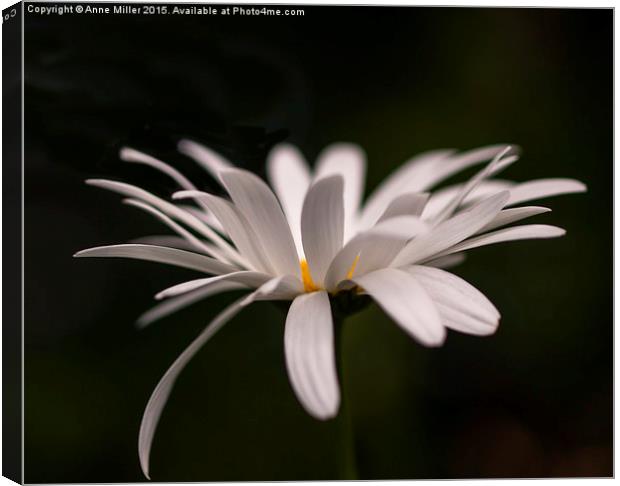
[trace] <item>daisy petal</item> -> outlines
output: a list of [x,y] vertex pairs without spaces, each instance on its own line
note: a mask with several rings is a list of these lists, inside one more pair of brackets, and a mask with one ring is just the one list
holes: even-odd
[[255,292],[246,297],[244,305],[248,304],[254,301],[269,300],[292,300],[298,295],[303,292],[303,286],[298,278],[288,275],[273,278],[259,287]]
[[212,175],[215,180],[219,182],[219,172],[226,169],[233,167],[231,163],[221,155],[209,148],[203,145],[187,139],[183,139],[178,143],[177,147],[180,152],[196,161],[206,170]]
[[[434,191],[431,195],[423,211],[423,218],[427,220],[434,220],[439,214],[463,188],[465,184],[456,184]],[[463,201],[461,207],[469,205],[478,202],[482,199],[503,191],[509,190],[516,185],[514,182],[496,179],[483,181],[468,194]]]
[[281,275],[287,275],[300,276],[299,261],[291,232],[285,217],[274,194],[264,182],[255,175],[247,171],[236,169],[229,169],[220,172],[220,178],[236,206],[243,214],[259,239],[272,267]]
[[425,206],[429,198],[430,193],[405,193],[393,199],[380,217],[377,222],[379,223],[387,219],[393,218],[397,216],[421,216]]
[[441,256],[457,252],[468,250],[479,247],[502,242],[529,239],[538,239],[553,238],[562,236],[567,232],[563,229],[558,227],[547,225],[523,225],[503,229],[471,238],[456,245],[443,252]]
[[440,346],[444,341],[446,333],[435,305],[428,294],[416,279],[407,272],[399,269],[389,268],[375,271],[359,277],[353,277],[352,280],[366,291],[388,315],[392,317],[400,327],[421,343],[427,346]]
[[362,275],[380,268],[388,267],[395,257],[410,239],[429,230],[429,226],[418,217],[408,216],[399,216],[378,223],[371,229],[366,232],[369,236],[365,241],[359,253],[359,259],[351,274]]
[[371,237],[364,233],[357,235],[344,245],[344,246],[335,256],[329,266],[324,281],[324,287],[329,291],[334,291],[340,281],[346,279],[349,272],[353,268],[358,257],[367,240]]
[[157,262],[200,271],[210,274],[225,274],[238,271],[238,268],[203,255],[173,248],[138,244],[122,244],[118,245],[102,246],[83,250],[76,253],[73,257],[114,257],[129,258]]
[[161,246],[174,248],[189,251],[196,251],[194,246],[189,243],[186,239],[173,235],[150,235],[129,240],[129,243],[150,245],[153,246]]
[[508,199],[509,193],[504,191],[480,202],[468,210],[460,213],[440,224],[427,233],[422,234],[410,241],[396,257],[391,265],[395,267],[418,262],[436,256],[441,252],[452,247],[475,233],[493,219],[503,207]]
[[530,181],[516,185],[510,191],[510,198],[506,206],[510,206],[532,200],[565,194],[586,192],[587,188],[584,184],[577,180],[557,178],[555,179],[543,179]]
[[245,285],[233,282],[221,281],[195,289],[183,295],[178,295],[156,305],[141,315],[137,319],[136,324],[139,328],[143,328],[152,323],[188,306],[213,295],[229,291],[247,288]]
[[173,194],[173,199],[180,199],[188,197],[194,198],[202,201],[221,223],[225,231],[229,236],[241,254],[246,257],[253,268],[260,271],[273,273],[274,269],[270,267],[264,251],[259,241],[247,220],[241,212],[230,202],[222,198],[200,191],[181,191]]
[[518,160],[518,157],[514,155],[503,158],[512,148],[508,146],[498,153],[488,165],[481,170],[467,182],[463,185],[461,190],[455,196],[441,211],[439,215],[435,218],[435,222],[441,222],[449,218],[472,192],[486,179],[496,174]]
[[162,412],[177,378],[186,365],[210,338],[241,310],[252,302],[256,297],[261,295],[265,296],[276,287],[280,279],[273,279],[251,294],[236,301],[219,314],[185,350],[180,354],[158,383],[147,404],[141,421],[138,446],[141,468],[146,477],[150,479],[149,472],[149,459],[153,438]]
[[305,256],[308,263],[312,277],[317,284],[322,284],[329,265],[336,253],[343,247],[344,218],[343,193],[344,182],[342,176],[334,175],[320,179],[311,186],[306,195],[303,206],[301,221],[302,238]]
[[350,143],[336,143],[328,146],[318,156],[316,168],[316,179],[339,174],[344,178],[344,207],[345,221],[344,236],[346,241],[355,232],[357,217],[363,194],[366,170],[366,156],[361,147]]
[[490,301],[479,291],[464,280],[451,273],[435,268],[415,265],[406,270],[415,277],[426,290],[436,305],[443,323],[447,327],[467,334],[482,335],[488,335],[494,333],[499,323],[500,314]]
[[[426,190],[453,175],[477,164],[493,159],[506,148],[506,144],[499,144],[475,149],[452,156],[445,164],[440,162],[436,163],[432,170],[425,174],[426,177],[420,179],[418,183],[421,187],[416,190]],[[518,153],[518,148],[511,144],[511,151],[503,155],[512,155]]]
[[444,257],[440,257],[429,261],[424,263],[427,266],[431,266],[437,268],[444,269],[451,268],[460,264],[466,259],[466,255],[463,253],[454,253],[456,254],[451,254]]
[[251,288],[257,288],[272,278],[268,275],[263,273],[251,271],[241,271],[239,272],[234,272],[207,278],[196,279],[184,282],[165,289],[156,294],[155,298],[158,300],[182,294],[196,289],[202,287],[214,284],[221,281],[229,281],[242,284]]
[[300,151],[291,144],[278,144],[269,154],[267,160],[267,175],[270,183],[279,200],[290,226],[299,256],[303,254],[303,247],[301,235],[301,216],[304,198],[311,181],[311,177],[308,165]]
[[365,232],[365,234],[374,235],[403,240],[408,240],[419,234],[429,230],[430,226],[417,216],[400,215],[381,220],[370,229]]
[[325,291],[319,291],[298,296],[292,303],[287,316],[284,337],[286,364],[291,384],[299,401],[309,414],[318,419],[325,420],[333,417],[337,414],[340,401],[340,395],[335,362],[334,333],[329,297]]
[[119,153],[119,157],[126,162],[138,163],[147,165],[156,169],[172,178],[178,185],[184,189],[191,190],[196,189],[194,185],[182,174],[176,169],[162,161],[144,153],[128,147],[123,147]]
[[505,209],[499,212],[497,216],[488,224],[480,230],[478,233],[486,232],[530,217],[552,211],[550,208],[531,206],[529,207],[524,207]]
[[[362,210],[358,227],[360,230],[369,228],[375,223],[396,197],[409,192],[418,192],[423,189],[417,189],[415,181],[420,180],[424,174],[433,172],[433,169],[440,161],[444,161],[455,151],[451,150],[435,150],[420,154],[411,159],[394,172],[374,190],[367,200]],[[421,187],[425,184],[419,184]]]
[[428,226],[418,218],[409,216],[401,216],[394,218],[388,219],[379,223],[369,230],[358,234],[348,242],[334,257],[329,265],[325,279],[325,289],[332,290],[337,288],[339,282],[353,275],[360,275],[364,273],[389,264],[410,238],[427,230]]
[[239,299],[216,317],[206,328],[178,357],[164,375],[154,390],[145,408],[140,427],[138,448],[141,467],[145,476],[149,479],[149,458],[153,437],[164,407],[167,401],[173,386],[179,374],[202,346],[225,324],[237,314],[242,308],[242,299]]
[[183,223],[210,240],[225,252],[226,256],[233,260],[238,259],[238,253],[218,234],[214,230],[197,218],[174,205],[138,187],[124,183],[115,181],[100,179],[90,179],[85,182],[93,186],[103,188],[123,195],[142,200],[159,210],[168,216]]
[[302,283],[298,278],[288,275],[284,276],[281,276],[260,287],[258,292],[254,295],[254,300],[258,301],[263,300],[292,300],[304,291]]
[[191,246],[193,251],[198,251],[206,254],[228,263],[228,259],[219,251],[214,247],[206,244],[198,238],[160,211],[142,201],[137,199],[130,198],[123,201],[123,202],[143,210],[153,215],[186,240]]
[[214,215],[209,212],[207,212],[203,209],[197,208],[189,205],[185,205],[179,204],[178,206],[180,209],[189,213],[204,223],[210,226],[216,230],[220,233],[224,232],[222,225],[219,221]]

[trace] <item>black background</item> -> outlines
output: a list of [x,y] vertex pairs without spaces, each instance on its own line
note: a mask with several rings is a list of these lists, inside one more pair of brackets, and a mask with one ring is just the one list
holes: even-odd
[[[523,158],[504,175],[509,178],[574,177],[587,183],[589,192],[543,202],[555,211],[537,219],[567,228],[567,235],[560,240],[512,243],[476,250],[456,272],[484,291],[502,312],[502,325],[493,337],[479,338],[451,333],[442,349],[425,349],[412,341],[375,307],[350,320],[345,330],[345,389],[351,400],[360,478],[418,478],[611,476],[612,460],[612,10],[334,7],[312,7],[297,17],[26,15],[25,24],[25,293],[25,465],[27,482],[103,482],[143,480],[137,459],[137,433],[144,404],[167,366],[232,296],[212,298],[138,332],[132,324],[161,288],[196,276],[192,272],[142,262],[71,259],[76,250],[166,231],[145,214],[119,204],[120,198],[83,184],[82,179],[101,176],[129,181],[167,196],[175,189],[169,180],[149,169],[118,162],[118,148],[127,143],[173,163],[201,187],[218,192],[217,184],[174,149],[178,138],[191,135],[239,164],[263,175],[265,153],[283,139],[298,144],[311,162],[327,143],[344,140],[361,144],[369,155],[368,188],[372,188],[393,169],[418,151],[448,147],[466,149],[490,143],[513,142],[523,147]],[[155,481],[335,479],[340,475],[339,420],[319,424],[301,410],[287,382],[282,350],[284,313],[266,302],[235,318],[194,360],[178,380],[154,441],[151,472]]]

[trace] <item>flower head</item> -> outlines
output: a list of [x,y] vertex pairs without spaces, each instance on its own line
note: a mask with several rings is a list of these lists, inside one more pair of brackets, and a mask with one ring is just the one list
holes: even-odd
[[[276,147],[268,157],[269,186],[255,174],[237,168],[208,148],[184,139],[178,149],[203,166],[224,187],[230,199],[200,191],[172,166],[128,147],[120,151],[121,159],[151,166],[173,178],[181,189],[172,195],[173,203],[127,183],[96,179],[87,183],[126,195],[125,202],[155,215],[176,235],[147,237],[133,243],[93,248],[76,253],[77,257],[123,257],[154,261],[192,269],[207,275],[163,290],[155,296],[163,301],[138,319],[143,326],[206,297],[229,290],[248,289],[247,294],[220,313],[173,363],[153,392],[144,412],[139,439],[139,451],[142,468],[147,478],[151,444],[161,412],[179,373],[194,355],[230,318],[256,300],[291,300],[286,320],[284,340],[287,370],[295,394],[307,412],[318,419],[330,419],[338,413],[340,394],[335,362],[333,304],[342,296],[374,300],[402,329],[424,346],[441,346],[449,329],[476,335],[491,335],[499,325],[500,313],[482,293],[461,278],[444,270],[461,262],[467,250],[504,241],[562,236],[566,231],[557,227],[537,224],[505,226],[551,210],[544,207],[519,205],[530,200],[586,190],[582,183],[568,179],[545,179],[518,184],[493,177],[517,160],[516,150],[505,146],[492,146],[461,153],[445,150],[424,153],[405,163],[362,203],[366,159],[360,147],[343,143],[329,146],[319,156],[313,171],[296,148],[287,144]],[[490,160],[469,181],[428,193],[434,186],[458,172]]]

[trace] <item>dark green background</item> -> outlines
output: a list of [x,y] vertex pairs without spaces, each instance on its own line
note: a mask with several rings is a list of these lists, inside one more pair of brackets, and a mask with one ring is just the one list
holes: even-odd
[[[418,478],[611,476],[612,462],[612,10],[306,7],[304,17],[26,16],[25,349],[25,478],[27,482],[105,482],[142,480],[137,457],[137,434],[142,411],[155,384],[177,355],[233,296],[216,297],[137,332],[132,323],[160,288],[197,276],[188,271],[136,261],[71,259],[76,250],[166,231],[146,214],[121,205],[120,198],[81,183],[87,177],[121,178],[166,195],[174,189],[170,181],[145,167],[127,166],[117,161],[117,148],[128,143],[176,164],[203,188],[218,191],[216,183],[173,149],[180,136],[191,136],[215,148],[237,163],[263,174],[265,152],[280,139],[298,143],[311,162],[324,145],[341,139],[361,144],[369,154],[368,185],[371,189],[411,155],[428,149],[451,147],[466,149],[499,141],[522,145],[523,158],[503,175],[518,181],[544,177],[574,177],[587,183],[589,192],[542,202],[555,210],[536,221],[566,227],[568,235],[558,240],[509,243],[477,250],[455,271],[484,292],[502,312],[502,323],[494,337],[480,338],[450,333],[443,349],[424,349],[374,307],[350,320],[345,327],[345,391],[352,403],[359,478]],[[319,423],[303,412],[289,387],[283,360],[283,311],[268,303],[259,303],[237,317],[191,362],[177,383],[154,440],[151,477],[160,481],[335,479],[340,474],[339,421]]]

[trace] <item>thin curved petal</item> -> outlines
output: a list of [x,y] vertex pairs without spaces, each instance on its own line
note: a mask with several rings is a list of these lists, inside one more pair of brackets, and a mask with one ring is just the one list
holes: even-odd
[[549,208],[533,206],[526,207],[512,208],[501,210],[494,219],[480,230],[479,229],[478,233],[486,232],[530,217],[552,211]]
[[169,247],[187,251],[196,251],[195,247],[189,243],[186,239],[175,235],[149,235],[129,240],[129,243],[136,244],[143,244],[153,246],[158,246]]
[[305,198],[302,213],[301,222],[302,238],[305,256],[310,268],[314,281],[320,285],[322,284],[329,265],[337,252],[342,248],[344,231],[344,209],[343,192],[344,182],[341,175],[334,175],[320,179],[311,186]]
[[238,258],[238,253],[218,234],[213,229],[191,214],[172,204],[138,187],[125,183],[102,179],[87,179],[86,184],[109,190],[123,195],[142,200],[151,205],[170,217],[185,224],[202,235],[210,240],[224,252],[226,256],[234,261]]
[[451,268],[460,264],[466,259],[466,255],[463,253],[455,253],[441,257],[425,262],[425,266],[431,266],[436,268],[445,269]]
[[224,231],[222,226],[218,219],[212,214],[201,208],[198,208],[188,205],[179,204],[176,206],[180,209],[189,213],[204,223],[210,226],[217,231],[222,234]]
[[387,314],[391,316],[398,325],[414,338],[424,345],[429,346],[439,346],[443,344],[446,334],[436,307],[429,295],[416,279],[409,273],[399,269],[389,268],[375,271],[359,277],[352,277],[353,281],[365,290]]
[[166,163],[147,154],[128,147],[123,147],[119,152],[119,157],[123,160],[127,162],[143,164],[151,167],[165,174],[174,180],[181,188],[189,190],[196,189],[194,185],[182,174],[178,170]]
[[430,195],[429,193],[405,193],[393,199],[378,220],[377,223],[398,216],[421,216]]
[[179,295],[202,287],[212,285],[221,281],[229,281],[239,283],[251,288],[257,288],[272,278],[268,275],[260,272],[248,271],[239,271],[212,277],[196,279],[180,283],[165,289],[157,293],[155,297],[158,300]]
[[213,295],[225,292],[242,289],[247,289],[248,287],[242,284],[233,282],[221,281],[195,289],[182,295],[178,295],[156,305],[139,316],[136,322],[137,327],[143,328],[156,321],[193,304]]
[[510,198],[506,206],[510,206],[533,200],[564,194],[579,193],[587,191],[587,187],[582,182],[572,179],[553,178],[555,179],[542,179],[525,182],[517,185],[510,190]]
[[505,155],[511,150],[511,146],[507,146],[493,158],[491,162],[463,185],[461,189],[440,212],[434,219],[437,223],[444,221],[453,215],[459,207],[465,200],[484,180],[489,178],[496,174],[518,160],[518,156],[514,155],[510,156]]
[[277,278],[271,280],[249,295],[241,298],[222,311],[178,357],[164,375],[154,390],[145,408],[140,427],[138,449],[141,467],[145,476],[150,479],[149,472],[149,459],[153,438],[162,412],[178,376],[187,364],[209,339],[243,308],[252,302],[259,296],[266,296],[277,288],[281,279]]
[[488,198],[483,201],[445,221],[430,231],[411,240],[395,258],[391,265],[395,267],[416,263],[437,255],[445,250],[452,247],[475,233],[494,218],[504,206],[508,199],[509,193],[505,191]]
[[289,275],[300,276],[299,261],[291,231],[276,197],[266,183],[250,172],[237,169],[230,169],[220,172],[220,177],[234,203],[245,217],[259,239],[266,254],[273,268],[281,275]]
[[355,232],[358,214],[363,194],[366,170],[366,156],[363,150],[357,145],[349,143],[334,143],[325,148],[319,155],[317,159],[315,180],[325,177],[338,174],[344,178],[344,206],[345,222],[344,235],[345,241]]
[[173,248],[139,244],[120,244],[90,248],[77,252],[73,257],[114,257],[129,258],[157,262],[200,271],[210,274],[220,275],[238,271],[238,268],[203,255]]
[[500,314],[490,301],[477,289],[464,280],[451,273],[435,268],[417,265],[407,269],[422,285],[435,303],[441,317],[443,325],[454,330],[469,334],[480,335],[489,335],[495,332],[499,323]]
[[160,417],[177,377],[187,364],[209,339],[242,309],[242,303],[243,299],[239,299],[216,317],[205,329],[178,357],[164,375],[154,390],[146,406],[141,422],[139,434],[138,449],[141,467],[145,476],[149,479],[149,459],[152,442]]
[[284,341],[286,364],[291,384],[299,401],[307,412],[317,419],[324,420],[332,418],[337,414],[340,401],[340,396],[335,361],[334,334],[332,317],[329,299],[325,290],[298,296],[291,305],[286,320]]
[[226,169],[232,168],[233,166],[227,159],[213,150],[201,144],[187,139],[183,139],[178,143],[177,147],[180,152],[194,160],[210,173],[215,180],[219,182],[220,181],[219,172]]
[[205,205],[218,219],[221,223],[225,231],[240,252],[248,261],[255,270],[272,273],[276,272],[270,265],[270,263],[260,242],[246,218],[233,204],[222,198],[200,191],[181,191],[173,194],[173,199],[180,199],[190,197],[202,201]]
[[216,248],[205,243],[160,211],[139,199],[127,198],[123,202],[143,210],[153,215],[182,237],[189,243],[193,251],[198,251],[228,263],[230,263],[224,254]]
[[300,151],[294,146],[290,144],[278,144],[269,154],[267,158],[267,173],[268,179],[276,194],[291,228],[299,256],[304,255],[301,233],[301,217],[304,197],[311,183],[311,175],[308,165]]
[[[468,168],[494,158],[506,148],[507,144],[498,144],[474,149],[454,155],[445,164],[441,163],[436,163],[432,170],[427,173],[418,183],[421,187],[415,189],[420,190],[426,190],[432,187],[451,176]],[[518,153],[518,146],[510,145],[511,149],[506,155],[513,155]]]
[[[450,150],[442,149],[425,152],[414,157],[406,162],[386,178],[369,196],[364,206],[360,217],[359,226],[360,229],[366,229],[374,225],[381,215],[388,207],[391,201],[405,193],[410,192],[419,192],[422,190],[416,186],[424,186],[424,175],[432,173],[435,166],[440,162],[446,162],[449,156],[453,154],[455,150]],[[415,182],[421,180],[421,185]]]
[[563,236],[566,232],[564,229],[549,225],[523,225],[503,229],[471,238],[456,245],[443,252],[441,256],[446,255],[496,243],[528,239],[540,239],[553,238]]
[[[128,147],[123,147],[119,153],[119,157],[126,162],[143,164],[151,167],[165,174],[171,178],[182,188],[186,190],[195,190],[196,188],[190,180],[186,178],[183,174],[173,167],[166,163],[147,154]],[[202,202],[198,203],[202,206]],[[206,209],[204,205],[202,209]]]
[[[434,220],[440,213],[463,188],[465,184],[461,183],[459,184],[451,185],[437,190],[432,193],[423,212],[423,218],[427,220]],[[515,186],[514,182],[498,179],[484,180],[476,187],[471,192],[462,202],[462,207],[479,202],[480,200],[503,191],[508,191]]]
[[407,192],[419,192],[428,190],[440,182],[455,174],[472,166],[491,159],[497,155],[507,145],[494,145],[475,149],[454,155],[454,150],[435,150],[418,155],[406,163],[388,177],[369,197],[362,214],[360,228],[370,228],[395,197]]
[[261,286],[253,297],[253,299],[257,301],[266,300],[274,301],[275,300],[292,300],[304,291],[301,281],[297,278],[290,275],[278,277]]

